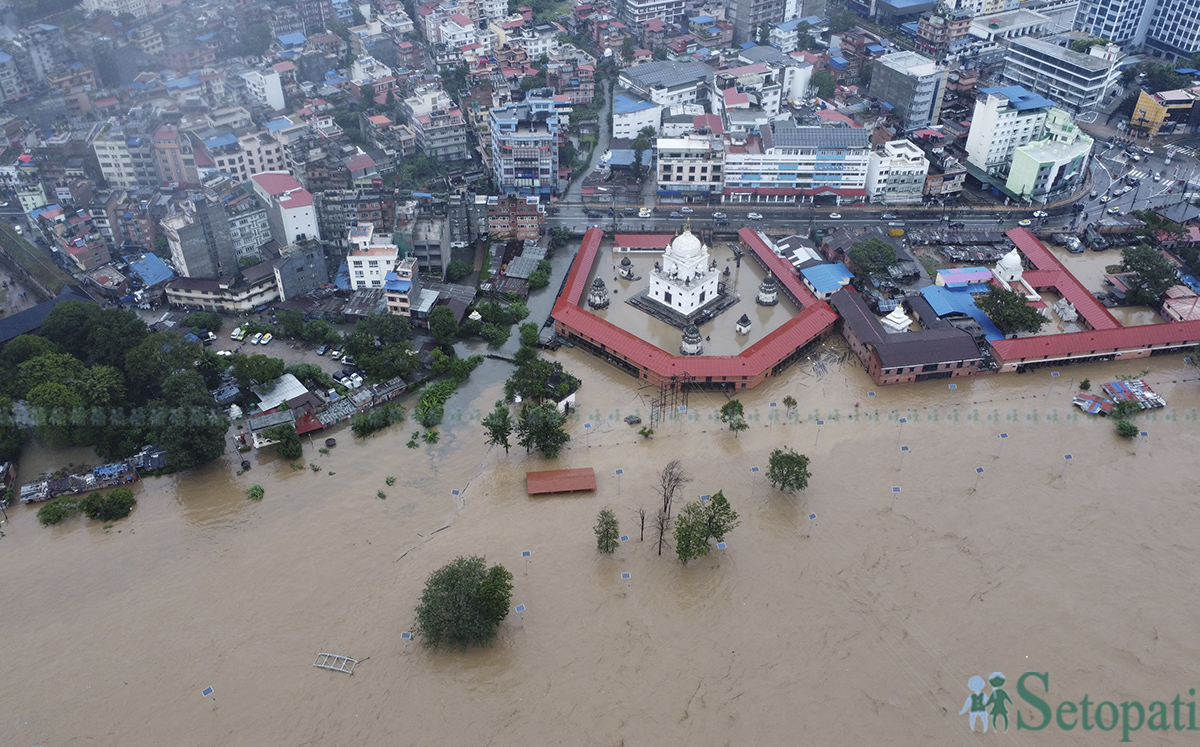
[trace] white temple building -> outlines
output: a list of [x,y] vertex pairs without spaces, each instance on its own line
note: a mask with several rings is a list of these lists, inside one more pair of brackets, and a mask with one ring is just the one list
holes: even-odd
[[1023,279],[1023,266],[1021,256],[1015,247],[1008,253],[1001,257],[992,271],[996,278],[1005,289],[1024,294],[1028,300],[1041,300],[1040,294],[1030,286],[1028,282]]
[[652,272],[647,297],[653,301],[669,308],[675,313],[687,317],[718,298],[718,284],[719,272],[710,266],[709,248],[687,228],[671,242],[664,252],[661,268],[657,268]]
[[912,323],[912,321],[905,312],[902,306],[898,304],[891,312],[880,320],[880,324],[887,333],[895,334],[907,332]]

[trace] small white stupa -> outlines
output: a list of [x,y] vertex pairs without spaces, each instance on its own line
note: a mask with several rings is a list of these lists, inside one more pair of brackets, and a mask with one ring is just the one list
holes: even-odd
[[772,274],[769,271],[760,285],[756,297],[756,304],[764,306],[775,306],[778,302],[778,287],[777,282]]
[[912,322],[903,309],[902,305],[898,305],[889,314],[880,320],[880,324],[887,333],[893,334],[907,332]]
[[592,286],[587,299],[587,305],[593,309],[598,309],[607,308],[610,303],[609,295],[605,283],[600,277],[596,277],[593,282]]
[[674,312],[686,317],[691,315],[707,304],[717,299],[718,271],[710,267],[708,247],[692,234],[689,227],[671,241],[664,253],[661,267],[652,271],[647,298],[670,308]]
[[748,335],[750,332],[752,324],[751,320],[745,312],[736,323],[735,328],[736,333],[742,335]]
[[685,329],[682,336],[681,347],[681,353],[684,355],[703,355],[703,338],[698,329],[695,325],[689,324]]
[[1022,261],[1018,250],[1015,248],[1008,253],[1001,257],[996,266],[994,273],[998,279],[1007,284],[1019,283],[1022,277],[1023,271]]

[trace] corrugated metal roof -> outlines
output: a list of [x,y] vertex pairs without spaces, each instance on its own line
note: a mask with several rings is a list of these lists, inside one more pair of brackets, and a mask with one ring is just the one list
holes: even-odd
[[527,472],[527,491],[529,495],[596,490],[597,485],[593,467],[572,469],[554,470]]

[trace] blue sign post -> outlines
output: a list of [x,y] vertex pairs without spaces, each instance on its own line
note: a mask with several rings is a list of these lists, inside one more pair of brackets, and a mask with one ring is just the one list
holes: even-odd
[[405,652],[409,651],[409,647],[412,636],[411,632],[407,631],[401,632],[401,639],[405,641]]
[[1000,444],[997,455],[998,459],[1001,456],[1003,448],[1005,442],[1009,436],[1008,432],[1004,432],[999,434]]
[[902,470],[903,465],[905,456],[909,453],[910,449],[909,445],[902,445],[900,448],[901,453],[901,457],[898,468],[898,472]]
[[1073,455],[1068,453],[1064,455],[1064,465],[1059,477],[1064,477],[1066,469],[1070,464],[1073,459]]
[[718,550],[718,568],[721,564],[721,557],[723,553],[727,546],[725,541],[719,541],[716,546]]
[[592,423],[584,423],[585,435],[585,446],[590,449],[590,430],[592,427]]
[[624,473],[624,471],[621,467],[614,470],[616,476],[618,480],[618,494],[621,495],[621,477]]
[[524,559],[525,563],[525,575],[528,575],[528,572],[531,555],[532,554],[530,550],[524,550],[521,554]]
[[622,572],[621,577],[625,582],[625,591],[623,592],[623,596],[627,594],[630,588],[631,574],[630,572]]
[[973,492],[977,492],[979,482],[984,472],[984,467],[977,467],[975,470],[977,475],[974,487]]
[[907,418],[901,417],[899,420],[899,428],[897,440],[897,444],[899,444],[901,439],[903,430],[903,426],[907,423]]
[[893,511],[895,505],[896,499],[901,492],[901,487],[897,486],[893,486],[891,490],[892,490],[893,498],[891,507]]
[[815,512],[808,514],[808,529],[807,536],[811,536],[812,526],[813,528],[814,523],[817,518],[817,514]]
[[818,419],[817,422],[818,427],[816,437],[814,444],[815,445],[819,444],[819,439],[821,428],[826,422],[822,419]]
[[518,614],[519,612],[522,628],[524,624],[524,616],[523,614],[527,607],[523,604],[518,604],[515,608],[515,610]]
[[216,701],[214,693],[214,689],[212,686],[208,686],[201,691],[203,697],[207,698],[212,697],[212,707],[215,712],[216,709]]
[[1146,439],[1148,435],[1148,431],[1140,431],[1138,442],[1135,444],[1135,448],[1134,453],[1136,455],[1141,443]]
[[458,489],[452,489],[451,494],[455,502],[456,510],[456,514],[463,506],[464,502],[461,498],[462,491]]

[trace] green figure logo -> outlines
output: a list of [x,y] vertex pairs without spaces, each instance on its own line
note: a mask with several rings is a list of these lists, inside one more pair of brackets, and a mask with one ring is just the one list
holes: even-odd
[[[991,725],[993,731],[997,730],[997,720],[1002,717],[1004,721],[1004,731],[1007,732],[1009,724],[1008,704],[1014,702],[1002,687],[1006,680],[1002,673],[994,672],[986,682],[981,676],[972,676],[968,681],[968,686],[971,691],[959,715],[969,714],[971,730],[975,731],[976,719],[981,720],[984,734],[988,731],[988,707],[990,706]],[[992,691],[989,695],[983,692],[986,684],[992,685]]]

